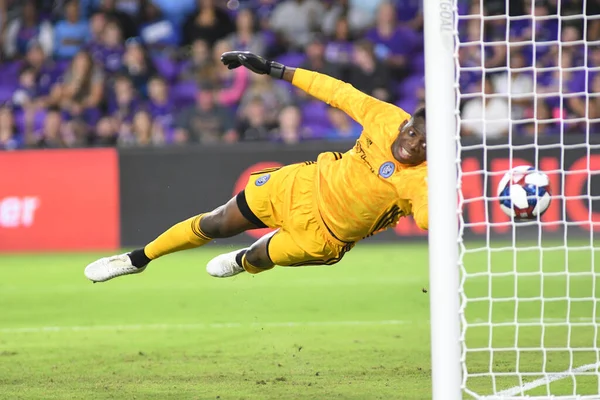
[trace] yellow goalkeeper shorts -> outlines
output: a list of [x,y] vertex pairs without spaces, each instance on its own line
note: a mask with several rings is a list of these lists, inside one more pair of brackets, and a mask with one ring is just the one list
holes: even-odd
[[332,237],[319,215],[314,199],[314,181],[317,175],[317,167],[315,163],[308,162],[259,171],[252,174],[245,188],[237,197],[237,203],[243,215],[257,226],[278,229],[268,242],[268,253],[273,263],[280,266],[331,265],[340,261],[346,252],[352,248],[353,244],[339,241]]

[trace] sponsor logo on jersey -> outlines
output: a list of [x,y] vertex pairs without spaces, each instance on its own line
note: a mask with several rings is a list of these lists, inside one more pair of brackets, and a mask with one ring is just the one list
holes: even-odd
[[255,182],[256,187],[257,186],[261,186],[265,184],[269,180],[271,175],[269,174],[262,176],[258,178]]
[[388,178],[394,173],[395,169],[395,163],[391,162],[388,161],[381,165],[379,169],[379,175],[383,177],[384,178]]

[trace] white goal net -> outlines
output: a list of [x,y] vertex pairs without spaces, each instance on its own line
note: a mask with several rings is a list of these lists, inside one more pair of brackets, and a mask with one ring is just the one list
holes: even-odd
[[[539,398],[600,399],[600,348],[599,344],[600,298],[600,246],[595,233],[600,231],[600,51],[600,1],[596,0],[467,0],[454,0],[455,79],[457,130],[459,200],[460,335],[463,398]],[[500,209],[495,187],[506,171],[521,165],[530,165],[549,175],[552,201],[546,213],[536,221],[512,222]]]

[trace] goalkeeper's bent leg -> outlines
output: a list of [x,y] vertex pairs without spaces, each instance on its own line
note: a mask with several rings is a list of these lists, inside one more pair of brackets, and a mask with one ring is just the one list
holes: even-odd
[[132,251],[129,256],[133,265],[138,268],[145,267],[149,262],[165,255],[202,246],[208,243],[214,239],[231,237],[250,229],[257,228],[243,216],[237,203],[237,199],[233,198],[229,202],[209,213],[201,214],[180,222],[174,225],[143,248]]
[[255,274],[272,269],[275,265],[268,255],[268,246],[270,239],[279,231],[275,231],[264,236],[257,241],[249,248],[238,250],[224,254],[218,256],[209,261],[206,268],[207,272],[214,277],[222,278],[234,276],[245,271],[251,274]]

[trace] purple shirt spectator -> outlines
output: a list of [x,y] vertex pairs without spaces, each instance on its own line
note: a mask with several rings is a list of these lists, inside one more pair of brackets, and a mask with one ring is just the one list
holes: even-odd
[[423,4],[423,0],[399,0],[396,2],[397,14],[398,20],[402,22],[408,22],[412,20],[418,16],[422,11]]
[[351,61],[352,57],[353,49],[353,44],[350,42],[337,41],[333,41],[328,43],[325,49],[325,58],[328,62],[342,64],[347,64]]
[[146,109],[152,117],[153,121],[157,123],[164,129],[172,127],[174,123],[174,116],[176,109],[174,102],[170,98],[169,88],[165,80],[160,77],[153,77],[150,81],[148,86],[149,96],[149,101],[147,102]]
[[134,98],[127,102],[119,103],[117,99],[114,98],[109,100],[107,108],[108,114],[119,120],[121,122],[127,123],[131,123],[134,115],[137,110],[141,108],[141,103],[138,99]]
[[176,110],[173,102],[169,101],[163,104],[159,104],[152,101],[147,102],[147,109],[150,114],[155,122],[161,125],[164,129],[171,128],[174,124],[174,117]]
[[123,62],[124,49],[122,35],[119,25],[113,21],[109,21],[102,31],[102,35],[99,42],[90,43],[88,47],[88,51],[97,63],[101,64],[108,73],[114,73],[121,69]]
[[48,95],[50,92],[54,84],[59,80],[62,75],[63,71],[58,68],[56,64],[49,63],[44,65],[37,71],[36,86],[37,86],[36,91],[38,95]]
[[387,67],[391,69],[397,77],[402,78],[406,76],[411,70],[410,60],[413,55],[420,52],[422,48],[422,38],[417,35],[415,31],[405,26],[398,25],[393,4],[389,3],[383,3],[378,10],[376,27],[366,33],[366,39],[370,40],[375,45],[374,50],[376,57],[380,60],[385,61]]
[[91,45],[88,50],[93,57],[95,61],[102,65],[104,68],[104,70],[110,73],[115,73],[121,69],[123,65],[122,59],[124,52],[124,47],[111,48],[101,45]]
[[29,45],[25,60],[25,67],[30,67],[34,70],[36,77],[36,91],[38,95],[45,96],[49,94],[53,85],[57,82],[62,75],[64,71],[59,68],[59,65],[51,60],[47,59],[45,54],[40,44],[36,42],[31,42]]
[[[532,57],[535,55],[536,59],[542,59],[551,49],[553,45],[546,42],[550,42],[559,40],[558,19],[558,15],[550,19],[532,19],[532,18],[510,21],[509,33],[512,42],[521,42],[535,40],[535,48],[531,45],[524,46],[524,50],[526,57]],[[544,17],[548,17],[548,10],[544,5],[536,3],[534,12],[535,16]],[[532,36],[535,31],[535,37]],[[502,40],[505,39],[503,34]]]
[[402,55],[406,56],[414,53],[416,47],[418,47],[420,40],[414,31],[405,27],[396,27],[393,33],[388,37],[381,35],[375,27],[366,34],[366,38],[372,41],[375,45],[375,52],[379,59],[385,59],[391,55]]
[[344,65],[349,63],[352,59],[353,47],[350,36],[348,20],[341,18],[336,21],[334,34],[332,39],[325,47],[325,57],[326,61]]

